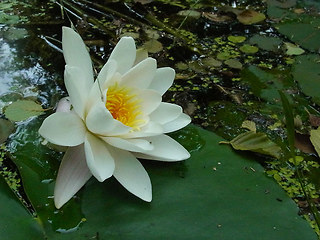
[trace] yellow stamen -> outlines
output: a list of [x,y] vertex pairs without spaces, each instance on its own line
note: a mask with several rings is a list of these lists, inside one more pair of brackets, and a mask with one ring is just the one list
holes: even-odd
[[120,86],[117,83],[107,89],[107,96],[106,107],[112,115],[114,119],[115,119],[123,123],[123,124],[133,128],[134,130],[139,129],[139,127],[144,121],[142,118],[141,106],[140,103],[141,101],[131,88]]

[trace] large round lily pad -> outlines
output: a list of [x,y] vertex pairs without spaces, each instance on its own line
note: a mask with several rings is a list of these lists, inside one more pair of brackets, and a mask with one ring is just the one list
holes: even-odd
[[[142,161],[150,176],[153,186],[153,201],[149,203],[144,202],[128,192],[114,179],[110,179],[102,184],[92,178],[73,200],[56,212],[52,206],[52,189],[52,184],[47,184],[41,180],[41,173],[35,171],[24,164],[29,161],[28,156],[22,157],[16,161],[22,174],[27,194],[34,205],[44,225],[48,239],[130,239],[220,239],[224,240],[233,239],[258,239],[264,240],[275,239],[316,239],[316,235],[307,222],[297,215],[298,209],[296,205],[272,179],[266,176],[262,167],[252,158],[239,154],[226,145],[219,145],[221,138],[214,134],[196,127],[192,126],[174,135],[176,139],[193,149],[191,158],[183,162],[171,163],[148,161]],[[48,217],[53,213],[58,216],[53,229],[72,229],[70,225],[66,228],[66,223],[82,214],[86,220],[78,230],[63,234],[53,232]],[[46,154],[40,160],[46,162]],[[37,146],[44,149],[46,146]]]

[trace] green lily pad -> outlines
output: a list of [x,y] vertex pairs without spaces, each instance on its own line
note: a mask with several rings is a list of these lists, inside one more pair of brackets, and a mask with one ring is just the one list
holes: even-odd
[[228,36],[228,40],[234,43],[241,43],[245,41],[246,39],[246,37],[242,36]]
[[229,59],[224,62],[224,63],[230,67],[236,69],[242,69],[242,63],[239,61],[235,59]]
[[258,46],[260,48],[267,51],[274,51],[274,52],[278,51],[282,42],[283,41],[279,38],[275,37],[262,36],[257,34],[252,37],[249,39],[250,44],[254,44]]
[[308,96],[312,97],[312,99],[315,103],[320,104],[320,97],[319,93],[320,85],[320,59],[319,55],[313,54],[307,54],[309,55],[304,55],[296,57],[296,60],[293,66],[293,70],[292,75],[293,73],[294,80],[298,82],[301,88],[302,92]]
[[[30,163],[30,155],[20,155],[15,162],[19,165],[25,189],[43,224],[48,239],[86,239],[90,238],[111,239],[186,239],[186,235],[191,239],[232,239],[236,234],[238,239],[254,240],[259,235],[261,240],[278,239],[317,239],[315,234],[307,222],[297,215],[298,210],[295,204],[272,179],[266,176],[262,167],[256,162],[231,150],[230,146],[217,144],[222,139],[214,134],[194,126],[190,126],[174,134],[175,138],[189,146],[197,146],[201,142],[200,147],[191,149],[191,158],[183,162],[169,163],[153,161],[141,161],[150,175],[153,186],[153,201],[149,203],[144,202],[128,192],[113,178],[101,183],[92,178],[73,200],[57,211],[52,208],[52,183],[41,182],[41,174],[26,165]],[[65,222],[82,215],[85,220],[77,231],[65,229],[64,234],[54,232],[60,225],[65,227]],[[60,215],[55,221],[54,229],[51,224],[52,218],[47,218],[53,213]],[[39,157],[41,161],[47,161],[48,154]],[[39,144],[36,148],[46,148]],[[76,208],[78,203],[82,208]],[[263,215],[263,222],[259,221]],[[16,135],[17,139],[22,136]]]
[[244,44],[244,45],[240,47],[240,51],[241,51],[248,54],[253,54],[259,51],[259,48],[258,47],[246,44]]
[[1,226],[0,231],[1,239],[7,240],[14,239],[28,239],[39,240],[44,239],[43,233],[41,227],[36,220],[32,216],[21,204],[16,197],[12,192],[2,177],[0,175],[0,203],[2,207],[1,211],[0,224]]
[[20,121],[25,120],[31,117],[40,115],[42,114],[44,110],[41,106],[41,105],[33,101],[29,100],[21,100],[14,102],[8,106],[5,110],[5,116],[12,121]]
[[231,58],[232,56],[229,52],[225,51],[221,52],[220,51],[217,55],[217,59],[222,60],[226,60]]
[[253,94],[258,97],[263,99],[269,102],[275,103],[279,102],[280,98],[279,97],[278,90],[286,89],[293,86],[292,76],[290,72],[286,70],[279,70],[275,69],[271,70],[264,70],[255,66],[251,66],[241,71],[241,79],[249,85]]
[[206,57],[208,58],[205,58],[201,60],[202,64],[206,65],[204,66],[213,67],[220,67],[222,64],[222,62],[211,57]]
[[285,16],[288,16],[280,22],[274,25],[280,33],[288,37],[291,41],[309,51],[316,52],[320,49],[320,30],[318,27],[320,24],[320,18],[307,14],[303,14],[293,13],[289,11],[291,10],[286,10]]

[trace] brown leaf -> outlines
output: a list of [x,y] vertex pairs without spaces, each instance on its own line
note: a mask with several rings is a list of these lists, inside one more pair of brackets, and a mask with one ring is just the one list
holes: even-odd
[[233,19],[230,16],[226,15],[222,15],[209,12],[203,12],[202,15],[204,17],[211,21],[220,23],[225,22],[229,22]]
[[314,148],[310,140],[310,136],[309,134],[305,134],[295,133],[295,147],[299,149],[301,151],[305,153],[316,153]]
[[320,125],[320,117],[312,114],[309,114],[309,119],[311,126],[315,127],[319,127]]

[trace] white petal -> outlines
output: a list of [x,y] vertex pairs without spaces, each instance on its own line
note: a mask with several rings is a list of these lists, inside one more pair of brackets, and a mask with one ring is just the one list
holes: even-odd
[[134,131],[130,132],[127,134],[121,135],[121,137],[126,138],[133,138],[148,137],[162,134],[163,132],[163,128],[160,124],[153,122],[149,122],[149,123],[141,128],[140,131]]
[[138,91],[138,96],[141,101],[140,106],[141,104],[141,110],[145,115],[149,115],[152,112],[158,108],[161,103],[162,99],[161,95],[157,92],[153,90],[147,90],[149,89],[145,90]]
[[63,30],[62,39],[62,45],[64,57],[67,65],[77,67],[83,71],[83,74],[84,84],[89,86],[93,84],[93,71],[90,56],[84,43],[80,36],[75,31],[70,28],[66,27],[63,27],[62,30]]
[[56,108],[56,112],[70,112],[71,110],[71,103],[69,97],[65,97],[61,99],[60,99],[58,103]]
[[169,67],[165,67],[163,68],[159,68],[156,70],[156,74],[151,83],[149,87],[149,89],[152,89],[157,91],[162,95],[170,88],[173,83],[175,76],[175,70]]
[[117,148],[123,149],[124,150],[136,152],[140,152],[149,151],[153,149],[152,143],[151,145],[149,141],[142,139],[124,139],[117,137],[103,137],[102,139],[109,144]]
[[84,150],[83,144],[77,146],[68,148],[62,160],[61,164],[59,168],[58,174],[55,185],[54,192],[54,200],[56,208],[60,208],[61,207],[75,195],[79,190],[89,179],[92,175],[88,167],[87,167]]
[[136,49],[134,40],[130,37],[122,37],[115,47],[111,54],[109,58],[109,60],[115,60],[117,63],[117,72],[123,74],[125,73],[132,67],[136,57]]
[[151,202],[152,198],[152,192],[150,179],[147,173],[142,165],[133,155],[128,152],[120,150],[116,150],[115,153],[117,157],[116,160],[116,167],[113,175],[128,191],[145,201]]
[[79,116],[83,119],[85,114],[85,110],[87,98],[91,87],[91,85],[89,89],[84,83],[84,79],[83,71],[79,68],[66,65],[65,67],[64,78],[65,85],[69,95],[71,103],[74,109]]
[[154,160],[167,161],[179,161],[184,160],[190,157],[190,155],[188,151],[181,145],[173,139],[168,136],[163,134],[163,135],[156,136],[152,137],[146,137],[145,139],[152,143],[154,147],[154,149],[143,154],[141,153],[133,153],[136,157]]
[[155,75],[156,71],[156,60],[152,58],[147,58],[139,63],[128,71],[124,76],[123,74],[120,84],[125,86],[139,88],[144,89],[148,88],[151,82]]
[[116,135],[125,134],[129,132],[131,128],[114,119],[110,112],[108,111],[103,102],[99,102],[91,108],[86,119],[86,125],[90,131],[96,134],[103,136],[114,136]]
[[114,159],[111,155],[107,147],[107,144],[100,139],[93,135],[89,133],[86,136],[85,143],[84,145],[87,164],[91,172],[96,179],[101,182],[110,177],[111,177],[114,171],[115,165]]
[[167,133],[175,131],[180,129],[184,127],[190,123],[191,122],[191,118],[187,115],[183,113],[181,113],[178,118],[174,119],[174,120],[163,125],[164,131],[164,133]]
[[57,112],[47,117],[43,122],[39,130],[39,133],[50,142],[58,145],[65,146],[76,146],[84,142],[85,135],[87,131],[85,126],[82,120],[77,115],[72,112],[68,113],[62,112]]
[[151,121],[152,121],[156,122],[160,124],[164,124],[169,122],[177,118],[182,113],[182,109],[179,105],[162,102],[161,103],[158,108],[149,115]]
[[99,81],[100,87],[102,91],[107,88],[108,84],[108,83],[112,78],[116,72],[117,68],[117,62],[111,59],[111,60],[109,59],[108,61],[103,67],[99,73],[97,80]]

